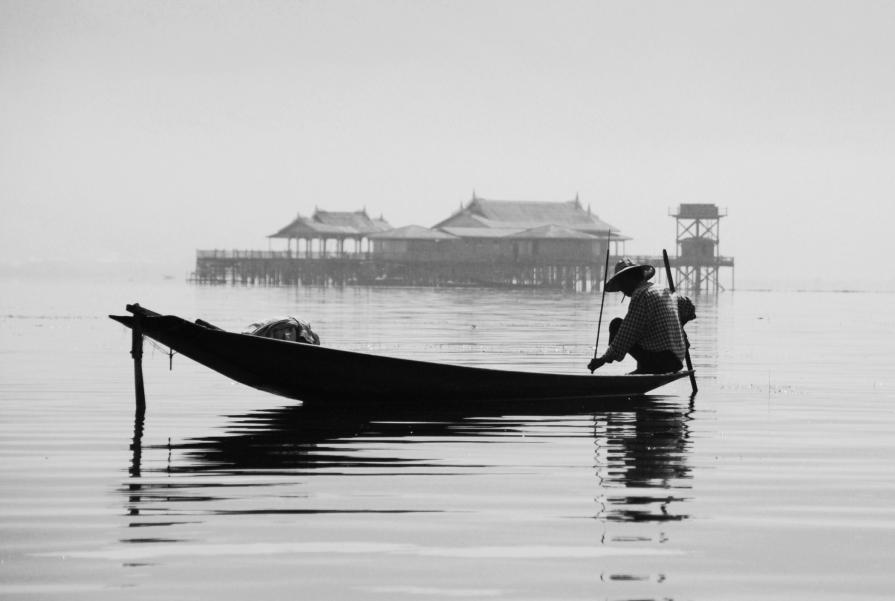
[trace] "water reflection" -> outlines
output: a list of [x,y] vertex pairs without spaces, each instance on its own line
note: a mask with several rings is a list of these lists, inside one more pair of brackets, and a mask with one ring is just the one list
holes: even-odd
[[[226,489],[251,489],[256,496],[271,499],[270,487],[290,487],[288,492],[280,489],[280,498],[308,496],[294,488],[316,476],[347,478],[359,477],[484,475],[506,473],[506,452],[500,453],[500,445],[541,443],[548,446],[572,439],[590,439],[593,444],[571,459],[580,466],[592,465],[594,475],[595,519],[616,522],[661,522],[687,519],[683,508],[691,472],[686,460],[691,444],[688,427],[692,405],[658,397],[641,397],[614,401],[512,404],[495,403],[473,407],[436,408],[398,407],[372,409],[319,407],[292,405],[229,417],[227,430],[220,434],[146,449],[169,454],[163,466],[141,467],[143,416],[138,410],[135,421],[127,505],[129,515],[165,517],[204,514],[226,515],[344,513],[398,513],[445,511],[445,507],[344,507],[339,505],[306,507],[260,507],[250,492],[242,492],[244,502],[235,507]],[[540,455],[526,455],[530,447],[512,449],[516,468],[530,468]],[[164,522],[133,522],[133,526],[166,525],[177,522],[167,518]]]
[[128,490],[131,494],[129,501],[129,515],[139,515],[139,511],[137,508],[140,498],[139,494],[143,488],[140,482],[142,462],[142,441],[145,419],[145,405],[138,404],[135,411],[133,436],[130,448],[132,452],[132,459],[128,472],[131,478],[128,484]]
[[[598,463],[597,476],[604,494],[599,499],[603,508],[598,517],[610,521],[675,521],[684,519],[688,516],[673,509],[672,504],[685,501],[687,497],[678,493],[689,488],[685,483],[690,477],[690,468],[685,460],[690,445],[688,425],[693,399],[685,411],[646,401],[639,407],[626,411],[616,411],[594,415],[597,456],[605,456],[604,460]],[[668,491],[664,497],[656,491]]]

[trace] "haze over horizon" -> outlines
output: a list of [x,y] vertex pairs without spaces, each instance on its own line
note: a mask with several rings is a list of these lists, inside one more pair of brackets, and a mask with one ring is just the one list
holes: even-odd
[[267,248],[267,235],[315,208],[380,212],[394,225],[434,225],[476,193],[483,198],[562,201],[574,198],[632,238],[627,251],[647,255],[674,248],[674,223],[667,210],[681,203],[709,202],[729,210],[721,225],[721,252],[736,258],[736,287],[805,287],[895,290],[895,275],[878,267],[895,249],[890,232],[895,210],[895,3],[867,1],[684,2],[512,1],[177,2],[0,0],[0,263],[9,269],[29,264],[144,265],[178,276],[192,268],[197,248]]

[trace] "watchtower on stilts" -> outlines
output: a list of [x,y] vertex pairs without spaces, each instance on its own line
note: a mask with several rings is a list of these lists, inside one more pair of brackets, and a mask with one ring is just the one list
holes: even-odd
[[721,256],[719,251],[720,233],[720,220],[727,215],[726,211],[713,204],[682,204],[668,213],[676,219],[677,258],[674,262],[678,287],[697,294],[715,292],[726,289],[719,283],[719,269],[723,266],[731,266],[731,290],[733,286],[733,259]]

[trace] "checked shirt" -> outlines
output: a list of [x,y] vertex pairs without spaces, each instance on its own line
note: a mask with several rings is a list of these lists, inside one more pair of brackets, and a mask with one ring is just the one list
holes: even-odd
[[608,361],[621,361],[633,345],[638,345],[647,350],[656,352],[670,349],[683,363],[686,349],[678,311],[678,297],[666,289],[657,287],[646,281],[641,286],[634,290],[626,317],[604,356]]

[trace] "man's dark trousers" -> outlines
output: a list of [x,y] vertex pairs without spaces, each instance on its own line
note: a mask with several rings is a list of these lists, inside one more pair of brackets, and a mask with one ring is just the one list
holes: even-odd
[[[676,372],[682,369],[683,365],[674,353],[668,350],[658,351],[652,351],[645,349],[638,344],[636,344],[627,351],[637,362],[637,369],[631,373],[640,374],[656,374]],[[609,343],[611,344],[623,322],[623,318],[614,318],[609,325]]]

